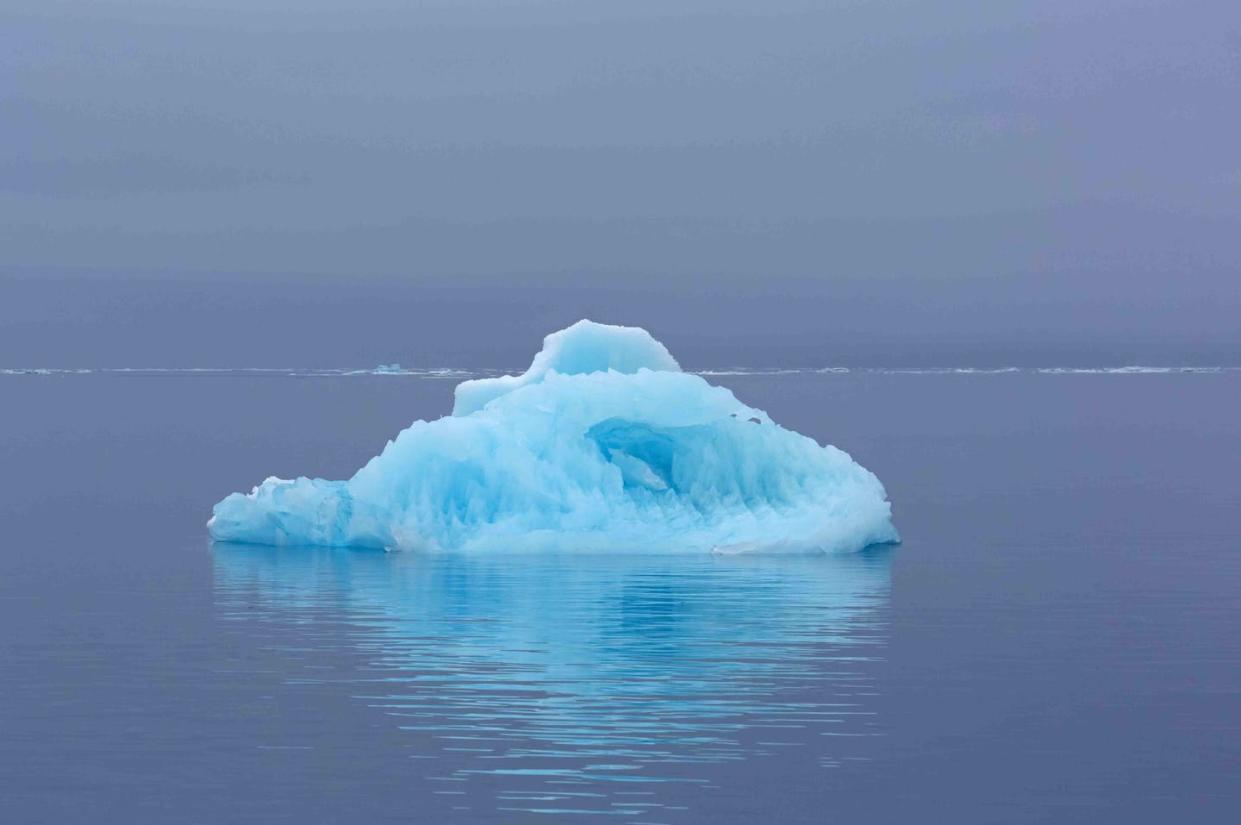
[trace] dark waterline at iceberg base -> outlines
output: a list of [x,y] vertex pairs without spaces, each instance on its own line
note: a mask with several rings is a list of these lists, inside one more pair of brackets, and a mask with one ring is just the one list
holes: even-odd
[[796,823],[892,821],[1206,823],[1229,821],[1238,806],[1241,574],[1235,456],[1241,453],[1238,373],[1105,375],[852,374],[723,375],[716,380],[787,427],[842,446],[885,481],[905,544],[879,553],[807,558],[529,554],[516,565],[485,557],[206,544],[201,516],[222,490],[237,489],[268,472],[345,477],[412,418],[438,416],[450,405],[450,382],[413,376],[307,377],[299,381],[263,374],[97,374],[3,379],[6,432],[0,454],[10,484],[0,504],[7,535],[0,562],[0,645],[0,821],[29,823],[297,822],[380,821],[459,822]]

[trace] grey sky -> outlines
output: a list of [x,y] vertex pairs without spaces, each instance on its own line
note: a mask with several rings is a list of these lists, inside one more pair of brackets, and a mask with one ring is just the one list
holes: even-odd
[[[401,3],[391,0],[5,0],[0,18],[0,287],[30,308],[0,310],[1,362],[106,357],[62,339],[87,315],[107,324],[159,324],[116,299],[76,312],[57,298],[84,277],[86,295],[111,295],[100,283],[137,275],[146,289],[166,290],[168,310],[197,318],[193,294],[272,285],[371,283],[380,305],[464,278],[479,289],[438,314],[479,302],[500,310],[526,285],[565,315],[586,309],[643,324],[695,313],[695,295],[729,294],[686,322],[689,328],[782,332],[814,346],[842,346],[854,332],[907,343],[883,357],[910,358],[932,343],[948,358],[953,340],[1016,348],[1048,341],[1110,353],[1241,360],[1241,6],[1225,0],[1041,0],[1037,2],[844,2],[705,0],[462,0]],[[181,355],[202,363],[215,351],[210,336],[187,343]],[[274,297],[269,324],[300,330]],[[348,304],[364,317],[370,307],[356,294]]]

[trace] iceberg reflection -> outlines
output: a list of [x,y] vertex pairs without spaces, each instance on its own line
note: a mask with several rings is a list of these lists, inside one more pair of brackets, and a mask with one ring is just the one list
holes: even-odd
[[713,784],[713,765],[790,754],[783,746],[797,746],[796,759],[827,767],[857,756],[858,736],[876,735],[874,664],[884,654],[891,551],[816,557],[615,556],[564,554],[419,554],[215,544],[213,554],[217,604],[224,620],[273,624],[283,640],[312,658],[344,650],[364,663],[347,687],[354,698],[380,710],[411,735],[411,771],[475,807],[543,813],[605,813],[633,818],[687,801],[665,783]]

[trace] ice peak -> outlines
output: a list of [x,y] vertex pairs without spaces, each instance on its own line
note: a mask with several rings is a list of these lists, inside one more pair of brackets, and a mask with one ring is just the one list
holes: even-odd
[[467,381],[458,385],[455,391],[454,416],[464,416],[479,410],[492,400],[522,386],[538,383],[550,372],[569,375],[613,371],[624,374],[633,374],[642,369],[657,371],[680,372],[680,367],[666,347],[643,328],[603,324],[585,319],[544,337],[543,347],[535,356],[530,366],[522,375]]

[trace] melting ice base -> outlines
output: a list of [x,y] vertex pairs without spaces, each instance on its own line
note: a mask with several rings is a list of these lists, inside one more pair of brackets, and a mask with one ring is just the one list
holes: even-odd
[[453,414],[434,421],[416,421],[347,481],[269,478],[248,494],[234,493],[216,505],[208,525],[213,538],[246,543],[452,550],[562,549],[576,551],[850,551],[898,540],[883,485],[845,453],[774,424],[763,411],[741,404],[730,391],[683,372],[665,348],[644,330],[583,321],[545,338],[544,347],[524,374],[458,384]]

